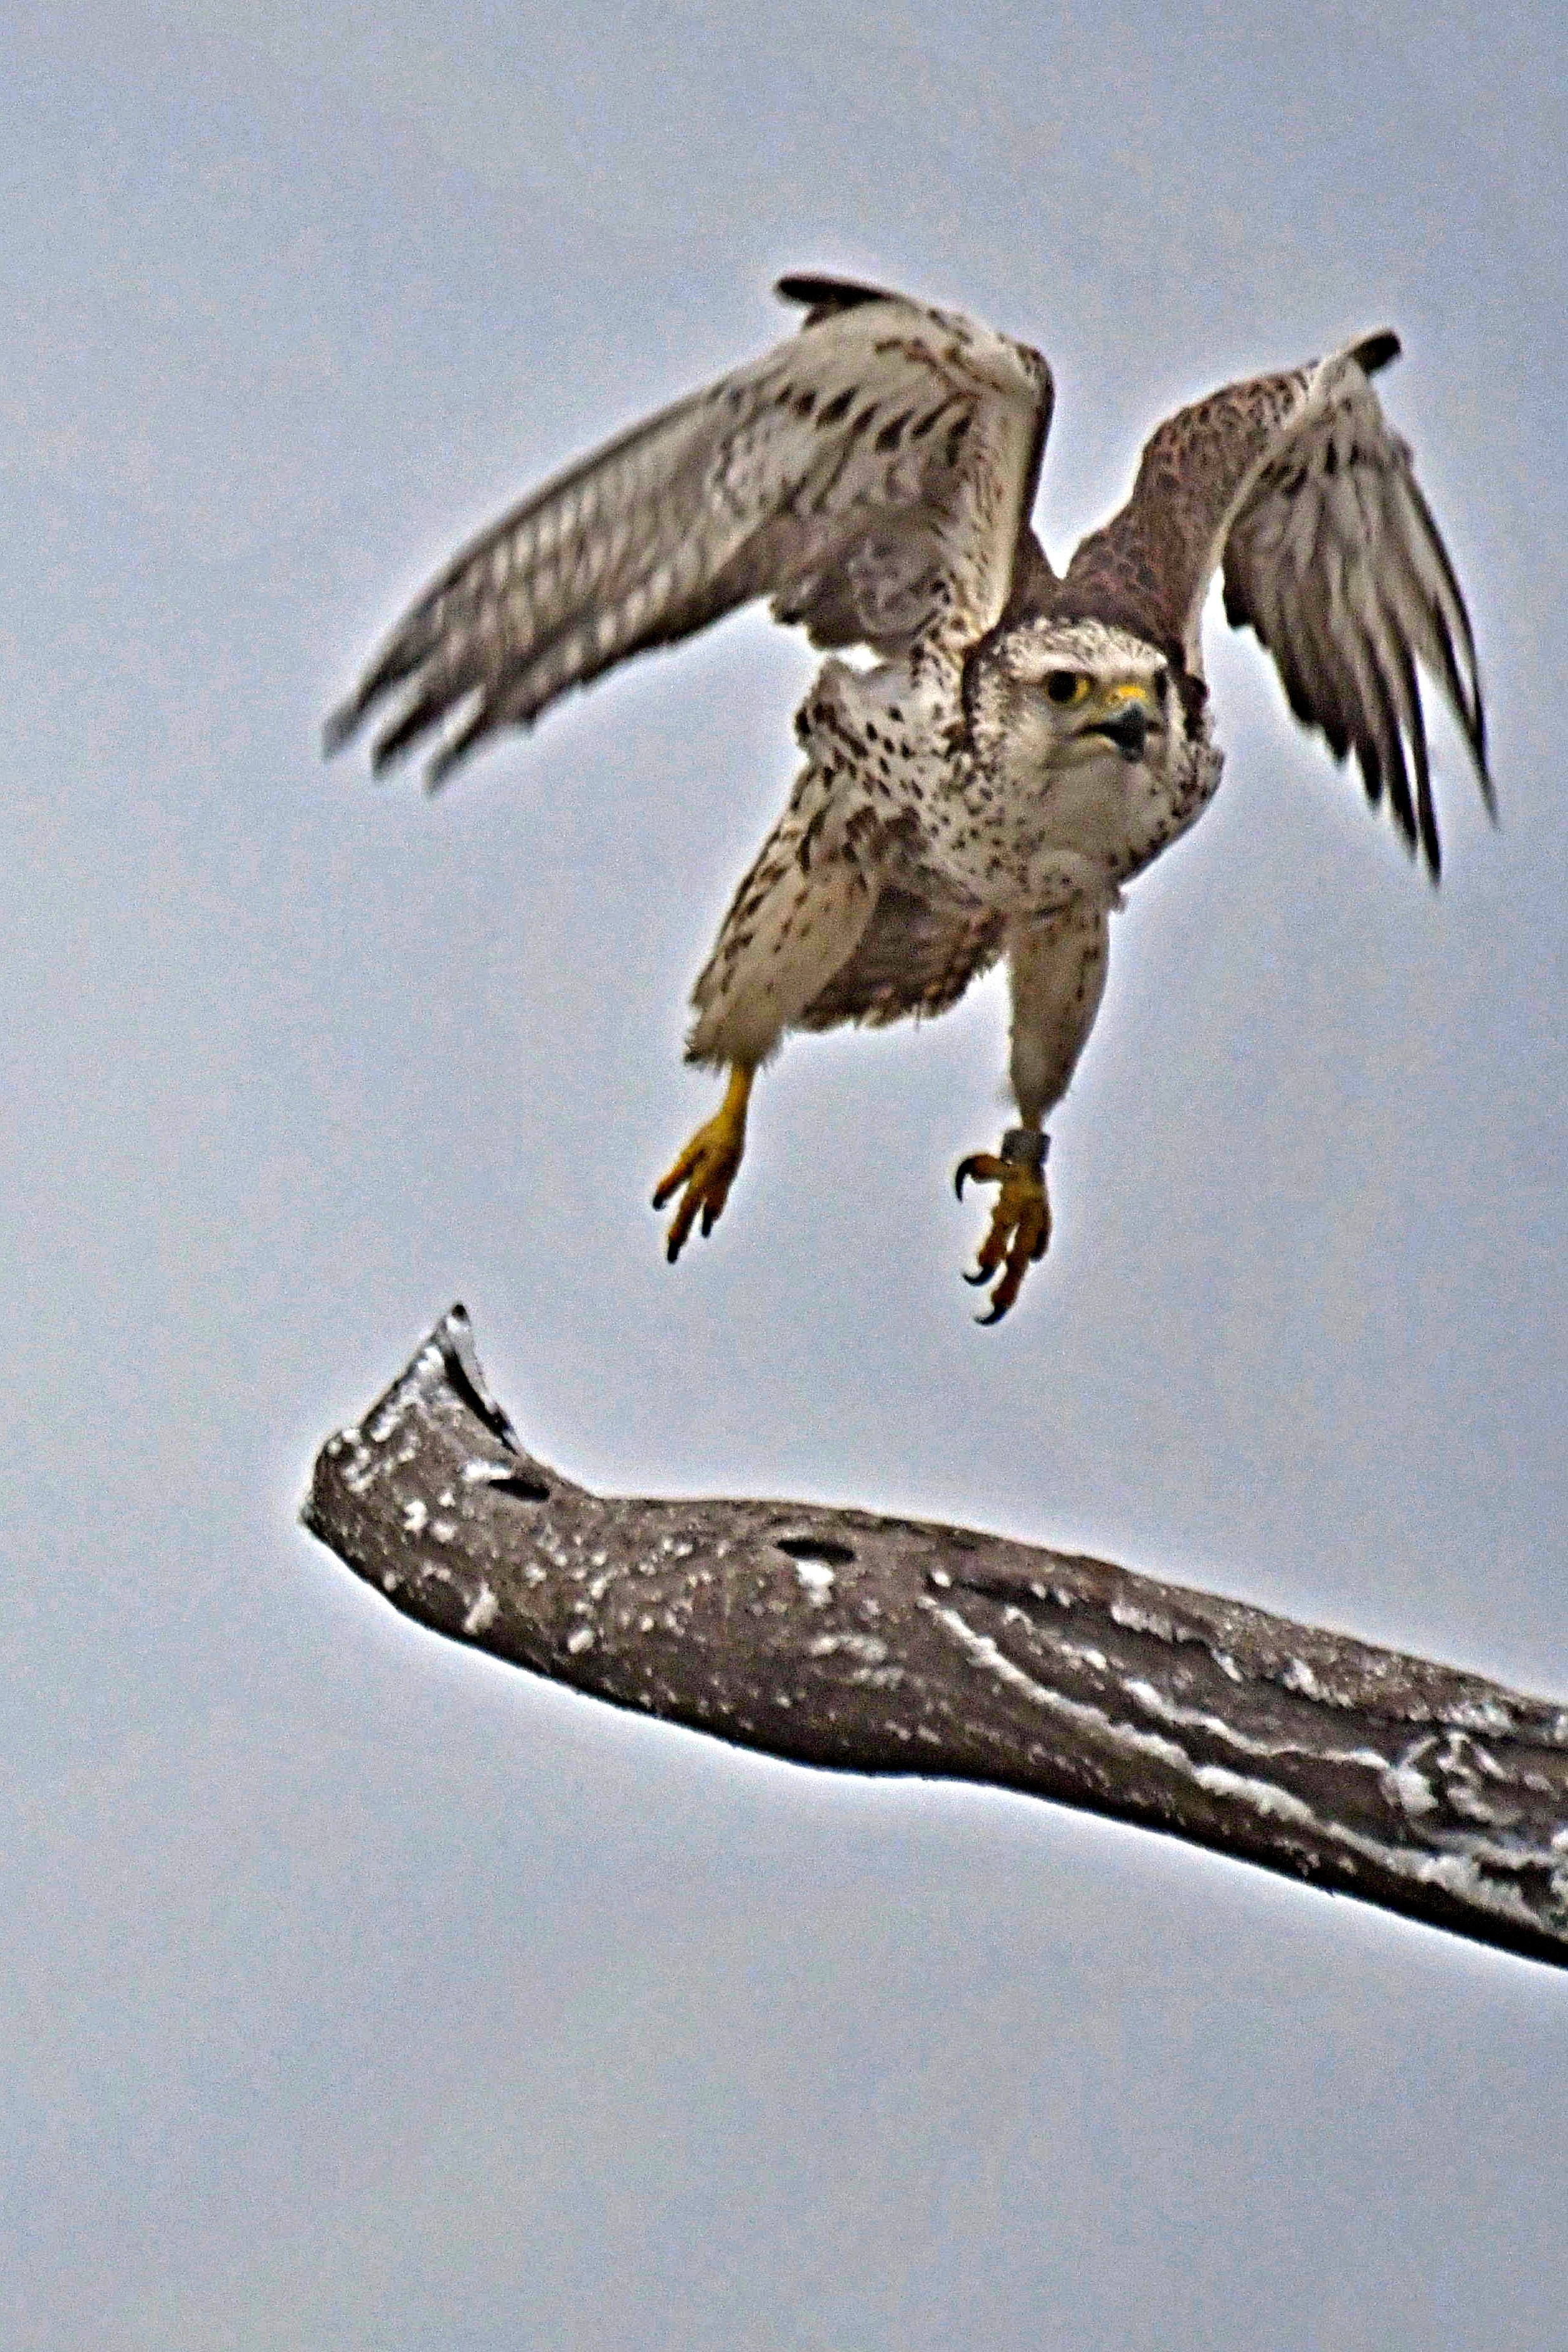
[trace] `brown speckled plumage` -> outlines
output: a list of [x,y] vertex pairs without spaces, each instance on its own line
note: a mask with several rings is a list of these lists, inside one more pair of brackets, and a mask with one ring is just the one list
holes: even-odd
[[1436,876],[1439,847],[1418,672],[1424,669],[1457,717],[1491,805],[1474,646],[1460,592],[1403,444],[1388,427],[1369,379],[1399,348],[1382,333],[1313,364],[1226,386],[1167,418],[1146,444],[1130,499],[1055,575],[1029,522],[1052,405],[1051,373],[1038,352],[971,321],[872,288],[800,277],[779,289],[807,310],[803,331],[752,364],[642,424],[539,490],[463,551],[410,611],[327,730],[334,749],[378,709],[377,766],[431,739],[433,784],[497,730],[530,724],[557,697],[644,648],[673,643],[758,595],[824,648],[866,647],[872,668],[828,659],[796,719],[804,763],[788,807],[739,887],[694,993],[693,1059],[751,1070],[789,1030],[939,1013],[1003,956],[1013,978],[1013,1083],[1026,1127],[1036,1126],[1065,1089],[1101,999],[1107,920],[1124,886],[1199,815],[1220,780],[1197,633],[1208,582],[1222,572],[1228,616],[1270,649],[1294,714],[1347,757]]

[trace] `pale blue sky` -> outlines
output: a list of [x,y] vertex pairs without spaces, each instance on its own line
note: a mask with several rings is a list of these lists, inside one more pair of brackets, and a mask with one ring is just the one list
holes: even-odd
[[[597,1709],[406,1628],[294,1527],[313,1445],[372,1396],[453,1297],[468,1301],[490,1379],[541,1454],[606,1486],[813,1494],[1071,1544],[1564,1694],[1568,857],[1562,818],[1568,38],[1554,7],[779,7],[136,6],[31,12],[5,69],[0,468],[8,1061],[4,1166],[12,1557],[0,1711],[9,1801],[0,1976],[0,2338],[26,2352],[499,2352],[516,2346],[767,2352],[1538,2352],[1562,2331],[1563,1979],[1116,1828],[982,1791],[830,1782]],[[1003,1008],[994,983],[925,1031],[796,1043],[758,1092],[750,1159],[717,1236],[668,1270],[645,1195],[712,1089],[679,1066],[685,994],[735,877],[787,790],[804,650],[753,615],[613,679],[479,763],[437,803],[317,754],[320,718],[430,566],[531,479],[786,329],[767,289],[786,267],[854,269],[976,310],[1046,349],[1059,394],[1038,520],[1053,552],[1105,514],[1158,415],[1229,373],[1291,363],[1387,322],[1406,348],[1384,386],[1471,593],[1504,822],[1487,828],[1451,737],[1440,748],[1447,878],[1435,896],[1289,714],[1257,647],[1208,624],[1228,778],[1213,812],[1135,890],[1114,931],[1108,1004],[1054,1137],[1056,1244],[1007,1326],[980,1334],[957,1273],[981,1226],[948,1179],[999,1119]]]

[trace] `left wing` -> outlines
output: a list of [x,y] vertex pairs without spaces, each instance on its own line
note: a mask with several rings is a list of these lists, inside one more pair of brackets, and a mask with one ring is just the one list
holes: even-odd
[[1337,761],[1354,750],[1373,806],[1386,790],[1398,831],[1437,877],[1441,856],[1418,668],[1437,683],[1465,734],[1487,810],[1495,815],[1475,645],[1462,593],[1435,520],[1416,480],[1410,449],[1391,429],[1369,379],[1399,353],[1397,337],[1384,331],[1307,369],[1233,384],[1167,420],[1146,445],[1132,499],[1110,525],[1080,546],[1061,586],[1064,607],[1090,593],[1100,610],[1179,652],[1191,673],[1201,675],[1197,630],[1213,572],[1222,565],[1227,619],[1251,627],[1272,656],[1295,717],[1323,735]]
[[331,752],[379,706],[387,719],[373,753],[378,768],[423,736],[437,735],[431,783],[495,730],[530,723],[559,696],[645,648],[676,642],[758,595],[822,646],[864,645],[886,659],[942,641],[956,657],[1002,616],[1020,562],[1032,578],[1043,564],[1028,523],[1051,407],[1051,373],[1037,352],[977,323],[882,290],[820,278],[789,278],[778,290],[808,311],[802,330],[769,353],[638,425],[548,483],[460,551],[403,618],[326,731]]

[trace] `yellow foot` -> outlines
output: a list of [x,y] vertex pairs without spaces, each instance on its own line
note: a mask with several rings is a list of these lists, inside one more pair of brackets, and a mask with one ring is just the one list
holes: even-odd
[[963,1160],[955,1173],[955,1191],[961,1201],[966,1181],[997,1181],[1000,1188],[988,1232],[979,1250],[975,1272],[963,1277],[973,1286],[988,1285],[1000,1271],[987,1315],[975,1318],[987,1326],[999,1321],[1015,1303],[1029,1265],[1044,1257],[1050,1238],[1051,1217],[1043,1174],[1049,1139],[1030,1129],[1013,1129],[1005,1136],[1000,1155],[975,1154]]
[[695,1133],[653,1193],[653,1207],[660,1210],[678,1189],[685,1188],[666,1236],[665,1253],[668,1263],[675,1263],[700,1212],[702,1235],[709,1235],[722,1212],[744,1152],[747,1100],[755,1074],[751,1066],[732,1065],[725,1099],[718,1111]]

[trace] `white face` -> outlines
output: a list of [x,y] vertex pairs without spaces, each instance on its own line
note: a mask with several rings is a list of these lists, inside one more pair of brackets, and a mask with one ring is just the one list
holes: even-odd
[[1019,632],[1006,646],[1006,667],[1013,689],[1009,698],[1009,730],[1012,756],[1046,766],[1054,773],[1118,757],[1131,766],[1165,767],[1173,727],[1181,725],[1166,661],[1155,649],[1120,630],[1092,620],[1064,624],[1040,623]]

